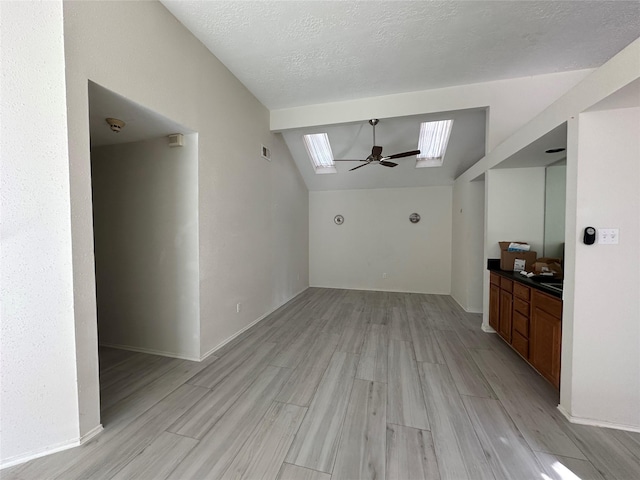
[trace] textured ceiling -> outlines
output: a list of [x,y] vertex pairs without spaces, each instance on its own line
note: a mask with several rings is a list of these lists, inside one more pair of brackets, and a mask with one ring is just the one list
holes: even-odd
[[[550,73],[598,67],[640,36],[640,1],[227,1],[184,1],[160,0],[191,31],[270,110]],[[387,155],[416,148],[419,123],[426,120],[456,118],[444,167],[415,169],[415,156],[399,160],[399,166],[392,169],[373,165],[351,172],[346,171],[358,163],[338,163],[338,174],[314,175],[302,142],[302,134],[328,132],[336,158],[363,158],[371,152],[371,128],[366,122],[287,130],[283,136],[308,188],[314,190],[450,185],[456,177],[484,155],[485,111],[477,110],[410,117],[382,119],[377,131],[378,143]],[[549,156],[537,157],[539,148],[536,144],[513,163],[549,163]],[[556,131],[545,139],[558,144],[564,132]]]
[[219,58],[231,71],[266,107],[273,109],[458,85],[599,66],[640,35],[640,3],[635,1],[414,1],[160,1]]

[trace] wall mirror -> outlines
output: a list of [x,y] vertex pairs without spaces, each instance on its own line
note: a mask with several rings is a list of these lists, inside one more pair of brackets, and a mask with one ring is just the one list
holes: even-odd
[[565,225],[566,189],[566,158],[546,167],[545,178],[545,204],[544,227],[544,256],[564,259]]

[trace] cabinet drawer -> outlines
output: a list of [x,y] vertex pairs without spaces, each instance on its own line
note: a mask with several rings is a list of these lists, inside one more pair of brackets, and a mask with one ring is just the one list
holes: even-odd
[[516,282],[513,286],[513,290],[514,296],[518,297],[526,301],[529,301],[530,297],[530,288],[526,286]]
[[501,277],[497,274],[492,272],[491,274],[490,272],[490,282],[491,284],[500,285],[500,279]]
[[500,280],[500,288],[509,292],[512,292],[513,282],[513,281],[503,277],[501,277]]
[[514,297],[514,310],[522,314],[523,316],[528,317],[530,316],[530,308],[529,303],[526,302],[518,298]]
[[528,359],[529,353],[529,341],[518,333],[514,332],[512,339],[512,347],[526,359]]
[[556,298],[543,293],[536,290],[533,292],[532,299],[532,303],[534,307],[539,309],[559,319],[563,318],[562,317],[562,301]]
[[529,334],[529,318],[524,316],[516,311],[513,315],[513,320],[514,338],[515,336],[515,332],[519,333],[522,337],[528,338]]

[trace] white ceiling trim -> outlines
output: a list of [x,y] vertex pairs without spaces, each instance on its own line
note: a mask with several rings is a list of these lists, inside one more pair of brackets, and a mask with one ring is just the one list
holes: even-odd
[[552,85],[555,90],[564,93],[595,70],[593,68],[575,71],[533,76],[412,92],[356,99],[345,101],[311,105],[270,111],[270,129],[276,132],[294,128],[303,128],[312,126],[365,121],[371,118],[390,118],[404,116],[439,113],[443,112],[491,107],[500,109],[502,103],[511,102],[514,96],[523,95],[530,95],[533,90],[540,88],[548,89]]

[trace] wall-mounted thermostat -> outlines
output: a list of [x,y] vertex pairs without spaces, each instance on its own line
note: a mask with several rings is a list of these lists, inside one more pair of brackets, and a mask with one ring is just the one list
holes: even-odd
[[593,227],[586,227],[584,231],[583,242],[583,243],[587,245],[591,245],[595,243],[596,237],[596,229]]

